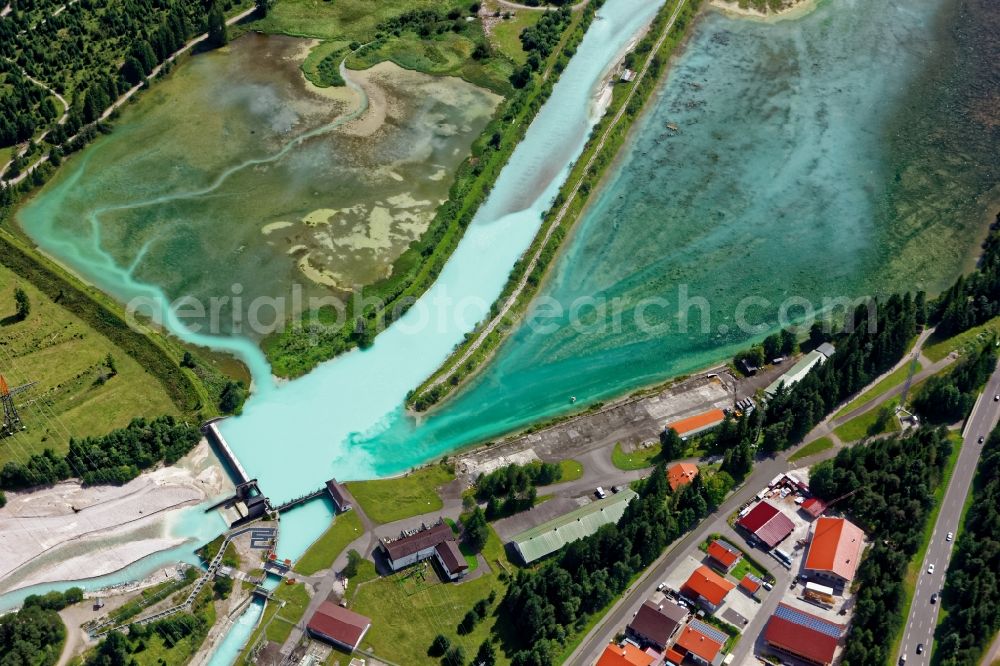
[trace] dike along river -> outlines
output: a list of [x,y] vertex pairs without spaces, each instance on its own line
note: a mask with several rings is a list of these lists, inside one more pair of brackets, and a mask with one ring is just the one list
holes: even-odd
[[[328,362],[304,378],[279,386],[270,381],[267,367],[253,345],[232,338],[221,344],[247,359],[258,385],[242,416],[225,421],[223,431],[250,473],[276,502],[313,489],[332,476],[347,480],[396,473],[454,449],[568,410],[573,395],[579,407],[720,360],[774,326],[776,305],[794,296],[805,302],[918,286],[935,292],[966,266],[983,231],[998,165],[995,48],[977,48],[993,39],[996,7],[987,0],[828,0],[801,19],[764,24],[710,12],[697,23],[688,46],[638,122],[619,160],[566,245],[542,294],[570,310],[583,299],[618,301],[620,326],[579,308],[590,327],[521,326],[470,386],[436,411],[416,419],[403,412],[404,395],[434,370],[497,296],[514,262],[529,243],[593,122],[592,103],[602,74],[658,7],[644,0],[609,0],[477,217],[431,291],[369,349]],[[327,524],[321,502],[283,518],[282,557],[296,557]],[[676,305],[682,294],[706,300],[709,322],[680,331]],[[753,334],[734,331],[739,302],[750,295],[760,298],[747,315],[764,326]],[[648,298],[665,299],[646,312],[654,330],[639,330],[633,314]]]

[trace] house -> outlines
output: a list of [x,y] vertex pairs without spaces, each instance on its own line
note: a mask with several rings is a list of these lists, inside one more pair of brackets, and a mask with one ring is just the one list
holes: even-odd
[[702,565],[692,573],[681,589],[682,594],[698,602],[711,612],[717,610],[722,604],[727,594],[736,586],[728,581],[706,566]]
[[713,409],[665,425],[667,429],[673,429],[680,437],[684,438],[695,435],[710,429],[722,423],[725,418],[725,413],[720,409]]
[[825,502],[815,497],[804,500],[799,509],[814,519],[820,516],[826,510],[827,506]]
[[777,391],[779,386],[783,384],[787,390],[807,375],[815,366],[823,363],[828,358],[817,349],[805,355],[792,367],[764,389],[765,394],[772,397]]
[[698,475],[699,471],[696,465],[689,463],[676,463],[667,469],[667,473],[668,483],[674,492],[677,488],[690,482]]
[[654,663],[655,658],[630,643],[624,643],[621,645],[609,644],[597,662],[595,666],[649,666]]
[[411,533],[405,533],[399,538],[393,540],[382,538],[379,545],[391,570],[396,571],[426,559],[435,558],[441,566],[449,580],[456,580],[466,574],[469,566],[458,549],[451,527],[441,519],[437,524]]
[[600,500],[593,501],[584,506],[518,534],[512,540],[514,548],[526,564],[530,563],[557,551],[568,543],[595,534],[602,525],[617,523],[623,514],[628,503],[638,495],[629,488]]
[[815,350],[822,354],[828,359],[834,354],[836,350],[834,345],[828,342],[824,342],[817,347]]
[[768,502],[762,500],[750,511],[737,521],[736,525],[750,533],[751,537],[755,539],[768,549],[773,548],[790,534],[794,528],[794,523],[777,508]]
[[352,505],[350,501],[350,496],[344,487],[335,479],[326,480],[326,489],[329,496],[334,503],[338,513],[346,512],[352,509]]
[[750,595],[753,596],[758,592],[763,583],[761,579],[753,575],[748,573],[743,578],[740,582],[739,586]]
[[307,629],[310,635],[333,644],[350,652],[357,648],[371,625],[371,620],[366,617],[326,600],[317,610],[310,619],[307,625]]
[[833,661],[840,640],[844,634],[846,627],[780,602],[778,608],[768,621],[764,634],[764,643],[776,652],[790,655],[815,666],[829,666]]
[[674,638],[688,614],[686,609],[674,603],[655,604],[651,601],[646,601],[640,608],[626,629],[626,635],[641,644],[649,645],[662,652]]
[[820,517],[815,523],[812,537],[803,567],[809,573],[847,586],[853,579],[856,573],[864,544],[864,533],[860,528],[844,518]]
[[[686,657],[698,664],[705,666],[716,663],[728,638],[725,633],[698,620],[692,620],[683,630],[673,647],[667,654],[667,660],[679,664]],[[674,661],[679,657],[681,661]]]
[[729,573],[743,557],[743,553],[738,549],[725,541],[720,539],[715,539],[708,546],[707,553],[711,561],[725,573]]

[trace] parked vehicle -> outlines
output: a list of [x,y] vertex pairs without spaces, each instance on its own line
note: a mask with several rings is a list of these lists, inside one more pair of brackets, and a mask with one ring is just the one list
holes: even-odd
[[606,493],[602,487],[597,487],[594,494],[599,498],[602,499],[606,497]]

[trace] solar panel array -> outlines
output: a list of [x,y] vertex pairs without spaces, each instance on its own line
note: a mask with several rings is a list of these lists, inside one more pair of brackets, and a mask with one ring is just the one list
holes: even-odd
[[832,637],[838,639],[842,636],[843,631],[843,627],[794,608],[780,603],[774,614],[774,616],[794,623],[807,628]]
[[691,620],[689,626],[694,630],[708,637],[716,642],[724,645],[729,636],[720,630],[719,630],[698,620]]

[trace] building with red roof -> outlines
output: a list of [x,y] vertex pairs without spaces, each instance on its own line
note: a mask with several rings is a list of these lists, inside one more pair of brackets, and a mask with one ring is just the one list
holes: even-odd
[[774,548],[794,530],[794,523],[777,508],[766,501],[761,501],[749,512],[737,521],[736,525],[747,531],[763,545],[768,549]]
[[726,573],[729,573],[743,557],[743,553],[738,549],[722,539],[716,539],[710,543],[707,550],[707,554],[714,563]]
[[856,573],[864,544],[864,532],[845,518],[820,517],[815,523],[812,537],[804,564],[804,569],[808,572],[844,585],[850,584]]
[[713,612],[722,604],[727,594],[736,586],[706,566],[702,565],[692,573],[681,589],[681,593],[699,602],[709,610]]
[[827,506],[825,502],[814,497],[805,500],[802,504],[800,509],[813,518],[817,518],[826,510]]
[[371,619],[326,600],[317,610],[307,624],[307,630],[311,635],[336,645],[350,652],[357,648],[371,625]]
[[723,422],[725,418],[725,413],[720,409],[713,409],[667,424],[666,428],[674,430],[679,436],[684,437],[691,436],[712,428]]
[[630,643],[624,643],[621,645],[609,644],[597,662],[595,666],[649,666],[654,663],[655,658]]
[[676,491],[679,487],[690,483],[699,473],[698,467],[690,463],[676,463],[667,469],[667,475],[668,483],[672,490]]
[[845,632],[845,626],[831,622],[815,615],[780,602],[778,608],[768,621],[764,634],[764,640],[767,646],[777,652],[790,655],[815,666],[828,666],[833,663],[838,644]]
[[756,594],[762,585],[763,581],[757,577],[751,574],[746,574],[740,582],[740,587],[752,596]]
[[[675,654],[688,658],[696,663],[706,665],[713,664],[721,652],[728,637],[725,633],[698,620],[692,620],[683,630],[671,651]],[[672,659],[673,655],[668,654],[668,659]]]

